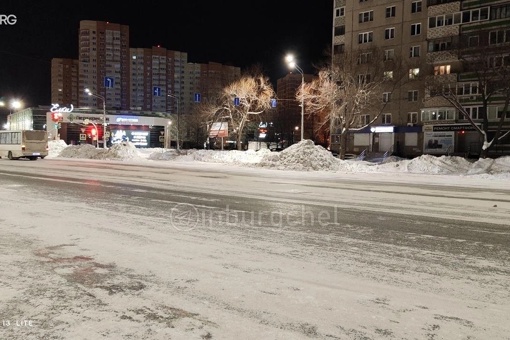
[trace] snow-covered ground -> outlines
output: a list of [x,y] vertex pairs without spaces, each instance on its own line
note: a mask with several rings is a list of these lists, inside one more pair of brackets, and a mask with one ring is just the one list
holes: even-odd
[[402,173],[466,176],[474,176],[480,178],[510,179],[510,157],[491,158],[474,161],[470,161],[461,157],[424,155],[410,160],[390,157],[381,164],[355,160],[341,160],[335,157],[323,147],[314,145],[311,140],[304,140],[280,152],[272,152],[267,149],[242,151],[232,150],[182,150],[155,148],[137,148],[128,142],[115,145],[109,149],[99,149],[89,144],[68,146],[62,141],[50,141],[50,153],[48,158],[56,157],[88,159],[127,160],[134,162],[156,162],[160,161],[187,162],[218,163],[249,167],[260,167],[280,170],[303,171],[320,171],[350,173]]
[[[104,150],[89,145],[73,146],[51,141],[49,157],[63,161],[0,162],[0,270],[0,339],[236,339],[250,340],[269,339],[427,339],[510,339],[509,312],[508,238],[510,157],[471,162],[459,157],[422,156],[411,160],[388,159],[382,164],[334,158],[328,151],[306,140],[280,152],[244,151],[139,149],[126,142]],[[314,224],[307,220],[326,216],[335,217],[334,223]],[[372,185],[364,181],[381,181],[391,178],[391,183]],[[258,220],[244,220],[249,212],[257,213]],[[197,215],[209,218],[197,227]],[[262,193],[260,186],[272,179]],[[394,183],[418,185],[396,187]]]

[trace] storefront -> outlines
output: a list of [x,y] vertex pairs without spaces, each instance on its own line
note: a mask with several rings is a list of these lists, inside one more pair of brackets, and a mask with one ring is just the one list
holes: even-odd
[[[170,119],[161,117],[135,115],[131,112],[110,114],[111,112],[102,113],[61,109],[46,112],[46,128],[50,138],[63,140],[68,144],[90,144],[102,147],[105,142],[109,146],[125,141],[129,141],[137,147],[164,147],[165,137],[165,127],[169,125]],[[103,125],[103,118],[105,122]]]
[[445,155],[458,154],[466,155],[468,154],[475,155],[480,153],[482,142],[480,139],[480,135],[471,124],[442,124],[438,125],[423,125],[423,153],[426,154]]
[[369,126],[357,131],[353,131],[347,139],[348,143],[347,152],[358,154],[364,151],[368,153],[381,154],[386,152],[403,157],[413,157],[422,153],[421,142],[420,144],[422,127],[420,126],[409,126],[376,125]]

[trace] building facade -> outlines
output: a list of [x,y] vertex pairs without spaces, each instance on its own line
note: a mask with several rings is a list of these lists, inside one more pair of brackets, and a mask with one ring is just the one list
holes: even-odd
[[[83,89],[88,88],[94,93],[104,97],[106,108],[126,110],[130,108],[130,98],[129,85],[130,81],[129,44],[129,27],[125,25],[99,21],[80,20],[79,35],[79,87]],[[102,100],[94,96],[90,96],[83,91],[79,91],[79,106],[94,107],[102,107]]]
[[[11,115],[10,124],[10,130],[47,130],[49,140],[58,139],[64,140],[68,145],[89,144],[96,146],[103,147],[104,141],[110,146],[125,141],[129,141],[136,147],[164,147],[166,143],[170,143],[167,134],[171,120],[167,117],[122,110],[111,110],[105,111],[87,108],[66,107],[53,105],[27,108],[17,111]],[[107,125],[102,124],[104,118]]]
[[79,70],[79,61],[75,59],[53,58],[51,62],[51,103],[60,103],[63,105],[77,104],[79,101],[78,95],[79,91],[79,82],[78,84],[79,76],[78,74]]
[[[363,129],[349,134],[347,152],[386,152],[406,157],[412,157],[425,153],[466,155],[480,151],[482,145],[481,136],[459,110],[450,103],[431,92],[431,84],[443,82],[445,77],[453,86],[476,123],[495,124],[503,109],[501,97],[499,104],[496,99],[489,106],[488,121],[484,121],[479,113],[481,109],[480,98],[477,94],[478,82],[467,70],[467,55],[476,43],[477,49],[499,44],[498,50],[484,49],[485,54],[495,53],[503,58],[510,53],[510,45],[506,39],[506,33],[510,27],[510,1],[434,0],[423,1],[361,0],[334,0],[333,12],[332,63],[336,62],[346,53],[361,53],[371,48],[378,49],[385,66],[384,72],[395,72],[400,68],[406,70],[397,87],[383,94],[381,100],[384,104],[384,112],[364,112],[370,121],[378,115],[378,119]],[[338,142],[338,134],[333,130],[331,137],[332,148]]]

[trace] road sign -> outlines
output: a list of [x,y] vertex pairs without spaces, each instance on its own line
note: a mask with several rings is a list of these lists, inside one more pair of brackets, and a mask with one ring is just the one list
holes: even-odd
[[161,96],[161,88],[159,87],[153,87],[153,95],[156,96]]
[[240,99],[237,97],[235,97],[234,100],[234,104],[235,106],[239,106],[240,104]]
[[114,78],[110,77],[105,77],[104,80],[104,87],[107,88],[113,88],[114,86]]
[[198,103],[199,102],[201,101],[201,94],[199,93],[195,93],[194,96],[194,101]]
[[84,133],[80,134],[80,138],[79,136],[80,141],[82,141],[86,140],[86,136],[87,138],[86,134],[82,134]]
[[165,136],[159,136],[159,142],[163,143],[165,140]]

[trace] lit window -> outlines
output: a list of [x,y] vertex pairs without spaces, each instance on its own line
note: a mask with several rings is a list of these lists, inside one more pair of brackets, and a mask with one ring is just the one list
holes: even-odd
[[418,68],[413,68],[409,69],[409,79],[416,79],[419,75],[419,73],[420,69]]
[[451,66],[452,65],[444,65],[440,66],[435,66],[434,69],[434,75],[439,75],[450,74]]

